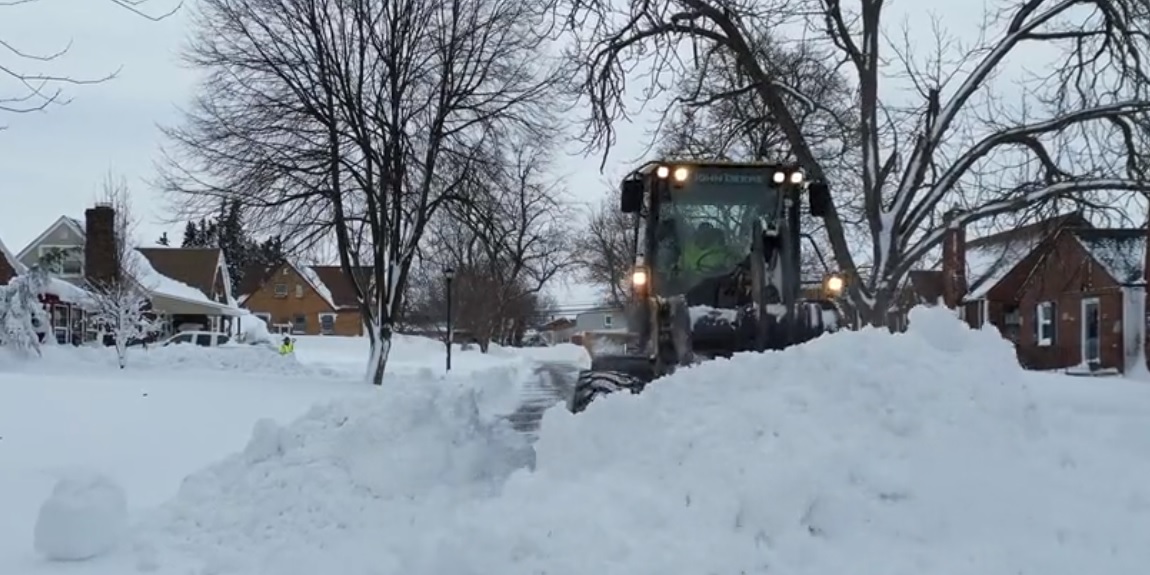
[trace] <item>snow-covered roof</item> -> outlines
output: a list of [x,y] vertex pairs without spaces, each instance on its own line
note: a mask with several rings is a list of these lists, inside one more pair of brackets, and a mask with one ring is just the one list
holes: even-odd
[[334,309],[338,308],[332,293],[326,284],[322,281],[317,273],[311,266],[303,265],[296,263],[291,263],[292,267],[296,270],[299,275],[305,279],[313,290],[316,291],[325,302]]
[[196,304],[201,304],[215,308],[222,307],[232,307],[227,304],[213,301],[199,289],[166,276],[158,272],[147,258],[137,250],[129,250],[127,257],[126,268],[141,287],[154,295],[159,295]]
[[0,239],[0,257],[3,257],[11,266],[17,274],[23,273],[26,269],[26,268],[7,247]]
[[1013,238],[966,247],[966,274],[969,288],[966,299],[981,299],[1015,267],[1038,247],[1045,237],[1032,237]]
[[1077,240],[1094,259],[1118,282],[1125,284],[1144,284],[1147,230],[1137,229],[1084,229],[1075,231],[1074,235]]
[[63,302],[79,305],[82,307],[90,303],[92,296],[89,292],[69,282],[54,276],[50,276],[45,294],[54,296]]

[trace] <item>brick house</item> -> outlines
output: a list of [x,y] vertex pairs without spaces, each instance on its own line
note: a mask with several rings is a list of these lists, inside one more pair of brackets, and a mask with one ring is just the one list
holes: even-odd
[[[339,266],[308,266],[291,262],[286,262],[270,270],[250,269],[245,275],[239,300],[241,305],[266,322],[274,333],[287,333],[303,335],[363,336],[364,329],[351,277],[344,274]],[[371,277],[370,268],[363,268],[359,279],[367,286]]]
[[976,327],[992,324],[1015,345],[1021,365],[1028,368],[1045,370],[1124,371],[1139,357],[1138,348],[1146,339],[1146,229],[1099,229],[1078,214],[1069,214],[967,242],[964,229],[951,229],[943,243],[942,270],[915,270],[909,279],[921,302],[940,302],[956,310],[969,325]]

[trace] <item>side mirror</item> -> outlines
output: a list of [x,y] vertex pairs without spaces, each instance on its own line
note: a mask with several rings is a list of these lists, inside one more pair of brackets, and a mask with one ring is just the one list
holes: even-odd
[[829,213],[831,206],[831,198],[829,188],[827,184],[823,182],[813,182],[808,185],[808,191],[809,211],[811,216],[818,217],[824,217]]
[[644,181],[641,179],[629,179],[623,181],[621,191],[621,211],[626,214],[637,213],[641,211],[643,199],[644,187]]

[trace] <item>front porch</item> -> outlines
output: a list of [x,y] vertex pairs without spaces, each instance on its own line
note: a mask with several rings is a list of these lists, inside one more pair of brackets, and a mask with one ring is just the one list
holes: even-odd
[[242,310],[224,303],[214,302],[206,299],[197,301],[165,294],[152,294],[151,305],[159,323],[161,337],[166,337],[182,331],[206,331],[230,333],[235,321],[243,314]]

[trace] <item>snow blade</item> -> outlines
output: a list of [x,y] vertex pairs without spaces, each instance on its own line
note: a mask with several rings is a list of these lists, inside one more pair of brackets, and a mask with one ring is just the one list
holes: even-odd
[[626,390],[634,394],[640,393],[646,385],[646,381],[633,375],[619,371],[606,371],[586,370],[580,372],[576,381],[568,403],[568,409],[575,414],[582,411],[596,398],[608,394]]

